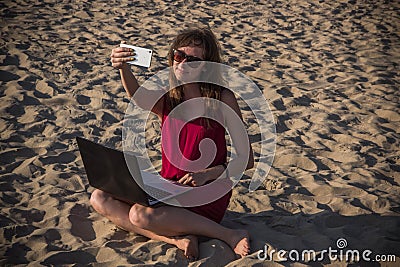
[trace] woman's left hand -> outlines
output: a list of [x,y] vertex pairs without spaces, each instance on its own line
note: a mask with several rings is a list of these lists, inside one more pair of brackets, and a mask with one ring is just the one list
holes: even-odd
[[207,175],[204,173],[199,172],[197,173],[188,173],[178,180],[178,182],[185,185],[194,186],[200,186],[205,184],[208,180],[208,175]]

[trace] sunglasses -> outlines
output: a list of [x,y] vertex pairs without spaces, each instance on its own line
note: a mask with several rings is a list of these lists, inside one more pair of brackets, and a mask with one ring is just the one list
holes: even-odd
[[174,60],[179,63],[185,60],[186,58],[186,62],[190,63],[191,64],[187,64],[192,68],[196,68],[200,66],[202,59],[199,58],[194,56],[190,56],[181,51],[174,49],[173,52],[173,60]]

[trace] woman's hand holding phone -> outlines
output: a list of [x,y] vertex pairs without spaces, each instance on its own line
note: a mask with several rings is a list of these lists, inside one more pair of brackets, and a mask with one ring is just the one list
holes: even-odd
[[133,49],[129,48],[123,47],[118,46],[113,49],[112,48],[111,59],[112,66],[116,69],[122,69],[123,67],[127,67],[127,62],[135,60],[134,59],[135,53]]

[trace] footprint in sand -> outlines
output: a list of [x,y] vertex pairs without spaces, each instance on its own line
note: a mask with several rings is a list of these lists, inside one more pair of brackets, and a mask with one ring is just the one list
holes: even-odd
[[88,209],[81,205],[77,204],[72,208],[71,209],[70,214],[67,219],[71,222],[71,231],[72,235],[79,237],[83,240],[86,241],[90,241],[95,239],[96,235],[93,228],[92,221],[88,219],[89,215],[89,213]]

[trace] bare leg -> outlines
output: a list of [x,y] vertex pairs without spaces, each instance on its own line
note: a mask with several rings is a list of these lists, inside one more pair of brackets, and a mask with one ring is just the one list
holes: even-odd
[[201,235],[222,240],[232,247],[235,253],[243,257],[248,255],[250,249],[249,242],[249,233],[245,230],[236,230],[227,228],[209,219],[183,208],[168,206],[163,206],[156,208],[145,207],[141,205],[136,204],[131,207],[129,216],[131,223],[141,228],[146,229],[155,233],[166,236],[187,235]]
[[180,249],[184,251],[185,256],[190,260],[198,259],[198,242],[197,237],[193,235],[175,236],[167,237],[169,236],[158,235],[148,230],[143,229],[132,224],[129,219],[129,212],[131,207],[126,203],[115,199],[109,194],[97,189],[92,193],[91,199],[91,203],[95,210],[110,220],[115,224],[126,231],[133,232],[145,236],[151,239],[165,242],[176,246]]

